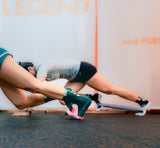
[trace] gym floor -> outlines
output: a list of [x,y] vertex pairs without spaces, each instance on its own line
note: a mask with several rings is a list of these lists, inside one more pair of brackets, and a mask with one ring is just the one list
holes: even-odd
[[28,117],[13,117],[10,113],[6,113],[0,112],[0,148],[63,148],[151,148],[155,148],[160,147],[160,133],[159,135],[160,127],[159,125],[160,121],[160,114],[148,114],[143,117],[138,117],[133,114],[103,114],[85,113],[85,119],[81,121],[71,120],[70,121],[69,116],[66,116],[62,113],[35,113]]

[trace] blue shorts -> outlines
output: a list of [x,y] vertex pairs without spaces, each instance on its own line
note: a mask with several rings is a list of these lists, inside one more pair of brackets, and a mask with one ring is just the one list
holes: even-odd
[[11,55],[9,52],[4,49],[0,47],[0,69],[5,58],[9,55]]

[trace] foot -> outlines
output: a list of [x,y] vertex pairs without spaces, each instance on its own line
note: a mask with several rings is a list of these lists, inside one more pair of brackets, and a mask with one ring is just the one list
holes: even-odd
[[[63,102],[64,100],[67,106],[67,102],[69,102],[77,104],[78,108],[78,117],[79,116],[83,118],[84,115],[86,111],[91,103],[91,99],[90,98],[78,95],[70,91],[67,91],[67,96],[66,94],[63,98]],[[74,119],[74,118],[79,120],[79,118],[77,118],[77,116],[73,116],[73,118],[72,117],[71,115],[71,119]],[[71,108],[70,111],[72,110]]]
[[89,94],[88,97],[92,99],[91,100],[95,101],[95,102],[97,105],[97,109],[96,110],[97,112],[101,110],[103,107],[102,102],[101,104],[100,100],[102,96],[103,95],[101,95],[98,93],[94,94]]
[[28,109],[25,109],[25,111],[19,111],[12,114],[12,116],[30,116],[32,112],[32,108]]
[[134,114],[137,116],[144,116],[146,114],[147,110],[147,109],[151,104],[151,102],[147,100],[144,100],[146,101],[142,101],[144,102],[139,106],[143,108],[143,111],[136,113]]
[[150,105],[151,104],[150,101],[146,100],[143,99],[139,96],[135,102],[139,104],[140,106],[140,107],[144,108],[148,108]]
[[[79,101],[76,103],[78,106],[78,116],[82,117],[82,119],[86,111],[91,103],[91,99],[87,97],[80,96],[79,95],[77,100]],[[77,116],[72,116],[71,119],[79,119],[75,117]]]
[[102,102],[101,104],[100,100],[102,96],[103,95],[98,94],[97,96],[97,100],[94,101],[97,103],[97,109],[96,110],[97,112],[101,110],[103,107]]
[[146,113],[146,109],[145,109],[142,111],[134,114],[137,116],[145,116]]
[[71,119],[79,120],[83,120],[85,118],[83,117],[78,116],[78,112],[74,107],[71,112],[68,107],[65,113],[67,113],[65,114],[71,116]]
[[16,112],[11,115],[13,116],[30,116],[30,113],[29,112],[21,111],[20,112]]
[[64,114],[65,115],[69,115],[70,113],[71,112],[72,112],[72,114],[78,115],[78,111],[74,108],[72,108],[72,111],[70,111],[68,107],[67,108],[67,109]]
[[145,108],[145,109],[149,107],[151,104],[151,102],[147,100],[143,101],[143,103],[139,106],[144,108]]

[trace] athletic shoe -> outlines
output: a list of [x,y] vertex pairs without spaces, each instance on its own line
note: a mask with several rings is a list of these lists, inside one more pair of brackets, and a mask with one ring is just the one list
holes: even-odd
[[74,107],[71,112],[69,109],[70,108],[67,108],[66,113],[67,115],[71,116],[71,119],[82,120],[85,118],[83,117],[78,116],[78,112]]
[[147,108],[151,105],[151,102],[147,100],[143,101],[143,102],[140,106],[140,107]]
[[76,119],[81,120],[85,117],[83,117],[86,111],[91,103],[91,99],[87,97],[79,96],[79,99],[76,99],[79,101],[77,102],[78,108],[78,116],[74,114],[71,116],[71,119]]
[[102,102],[101,104],[100,100],[102,96],[101,94],[97,93],[95,94],[87,94],[87,95],[91,100],[95,101],[95,102],[97,105],[97,109],[96,110],[97,112],[101,110],[103,107]]
[[134,114],[137,116],[144,116],[146,113],[146,109],[145,109],[142,111]]
[[72,114],[78,115],[78,111],[74,108],[73,107],[71,112],[68,107],[67,108],[67,109],[64,114],[65,115],[69,115],[70,112],[74,113]]
[[103,105],[101,103],[97,103],[97,107],[96,111],[98,112],[99,111],[103,108]]
[[147,109],[151,104],[151,102],[147,100],[143,101],[143,103],[139,106],[144,109],[140,112],[134,114],[137,116],[144,116],[146,114],[147,110]]
[[79,119],[79,117],[83,118],[84,115],[86,111],[91,103],[91,99],[90,98],[78,95],[68,90],[66,94],[63,98],[63,102],[64,100],[67,106],[68,101],[69,102],[77,104],[78,108],[78,117],[77,116],[71,113],[73,112],[69,111],[71,112],[68,112],[72,114],[71,116],[71,119],[83,120],[81,119]]

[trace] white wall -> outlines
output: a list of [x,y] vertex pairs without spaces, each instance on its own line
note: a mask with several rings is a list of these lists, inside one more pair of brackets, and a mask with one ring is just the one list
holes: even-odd
[[[159,107],[160,103],[159,99],[160,99],[160,75],[159,65],[160,61],[159,56],[160,41],[159,43],[160,31],[160,8],[159,10],[160,0],[129,0],[98,0],[99,16],[99,52],[99,72],[103,74],[109,80],[114,84],[123,87],[128,88],[135,92],[144,98],[150,99],[152,103],[152,107]],[[110,96],[106,96],[106,102],[131,104],[134,105],[134,103],[120,99],[117,97]],[[148,38],[149,42],[140,42],[144,39]],[[155,41],[155,43],[151,42],[150,44],[150,38]],[[129,42],[125,44],[127,39]],[[156,43],[156,38],[158,40]]]
[[[152,103],[152,107],[160,107],[160,102],[159,100],[160,96],[159,90],[160,90],[159,50],[160,44],[159,40],[160,36],[160,8],[159,10],[160,0],[154,0],[98,0],[98,68],[99,72],[111,82],[116,85],[130,89],[144,98],[150,99]],[[56,8],[48,8],[48,12],[54,12],[57,14],[51,15],[46,15],[44,9],[45,9],[44,0],[40,0],[34,3],[32,8],[35,12],[39,6],[42,10],[42,14],[34,15],[29,12],[28,5],[30,0],[18,2],[19,4],[24,5],[20,12],[26,12],[26,15],[20,15],[16,14],[16,0],[6,0],[7,4],[7,12],[15,13],[12,15],[5,15],[3,11],[4,9],[4,0],[0,2],[0,46],[9,49],[12,54],[13,53],[15,61],[24,60],[30,60],[36,63],[42,62],[50,58],[72,58],[82,60],[86,60],[94,64],[94,48],[95,26],[95,0],[61,0],[68,8],[72,3],[72,14],[65,8],[61,5],[61,14],[58,14],[58,9],[57,5],[60,0],[56,0],[48,3],[48,5],[54,5]],[[130,105],[137,105],[129,101],[127,101],[116,96],[108,96],[103,94],[103,102]],[[75,14],[76,8],[74,3],[79,2],[79,11],[84,12],[88,2],[89,8],[85,14]],[[2,104],[1,102],[0,108],[4,108],[8,104],[11,106],[6,100],[7,100],[1,92],[0,94]],[[93,90],[87,87],[81,92],[93,92]],[[146,42],[146,38],[154,40],[154,42],[148,43]]]
[[[31,9],[40,13],[36,15],[32,14],[29,8],[29,3],[32,0],[17,0],[18,4],[16,4],[16,0],[0,0],[0,46],[6,48],[13,54],[15,61],[31,61],[37,64],[41,63],[48,59],[60,58],[61,59],[71,59],[86,60],[94,64],[94,41],[95,19],[94,15],[95,9],[95,3],[91,0],[43,0],[33,1]],[[6,108],[3,106],[10,105],[6,98],[1,91],[0,95],[1,101],[0,108]],[[86,89],[90,91],[94,91],[88,88]],[[60,8],[57,7],[61,2]],[[21,6],[24,8],[17,9]],[[38,10],[42,8],[42,12]],[[55,8],[48,8],[53,6]],[[48,14],[54,12],[54,14]],[[77,12],[80,13],[82,14],[77,14]],[[78,5],[78,8],[75,6]],[[44,9],[47,8],[47,11]],[[47,2],[47,4],[44,3]]]

